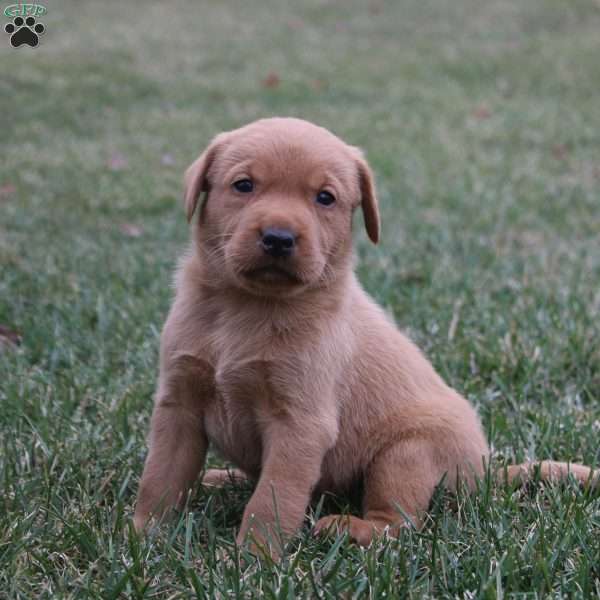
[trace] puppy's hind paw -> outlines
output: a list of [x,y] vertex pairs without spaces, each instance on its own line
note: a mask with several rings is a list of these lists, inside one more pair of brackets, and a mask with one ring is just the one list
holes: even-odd
[[239,469],[207,469],[202,477],[201,484],[208,487],[221,487],[227,484],[242,484],[248,480],[247,476]]
[[374,524],[354,516],[348,515],[329,515],[318,520],[313,529],[313,535],[318,536],[326,535],[327,536],[338,536],[347,532],[351,540],[364,547],[369,546],[376,532]]
[[401,529],[408,526],[407,522],[393,523],[381,520],[377,521],[365,519],[349,515],[329,515],[318,520],[313,529],[313,535],[317,536],[321,535],[334,536],[338,536],[345,532],[347,532],[351,540],[364,547],[368,547],[375,538],[386,533],[393,537],[399,536]]

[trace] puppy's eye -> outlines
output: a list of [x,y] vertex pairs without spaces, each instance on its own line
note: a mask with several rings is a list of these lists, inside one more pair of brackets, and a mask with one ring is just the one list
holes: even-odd
[[320,191],[316,197],[316,202],[324,206],[329,206],[335,203],[335,198],[330,192],[324,191]]
[[251,193],[254,189],[254,184],[251,179],[241,179],[233,183],[234,189],[239,192],[244,194]]

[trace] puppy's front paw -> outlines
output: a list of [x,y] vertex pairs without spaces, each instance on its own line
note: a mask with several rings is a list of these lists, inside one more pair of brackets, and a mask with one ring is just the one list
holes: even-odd
[[143,534],[150,523],[151,515],[136,511],[133,518],[133,524],[135,529],[138,534]]
[[258,558],[269,559],[275,562],[279,561],[283,552],[284,543],[281,533],[277,531],[275,527],[266,526],[262,524],[256,524],[250,527],[246,533],[240,532],[236,540],[237,544],[251,554]]
[[254,557],[265,560],[269,562],[278,562],[281,557],[281,552],[279,546],[264,543],[263,541],[253,538],[247,540],[243,545],[244,550],[245,550]]

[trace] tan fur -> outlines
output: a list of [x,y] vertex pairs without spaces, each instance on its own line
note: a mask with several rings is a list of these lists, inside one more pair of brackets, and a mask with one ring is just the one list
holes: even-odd
[[[331,516],[317,522],[316,533],[344,525],[362,545],[386,528],[393,534],[409,520],[418,525],[440,480],[453,490],[459,477],[470,485],[483,474],[489,451],[478,417],[471,405],[443,382],[420,351],[362,289],[353,272],[351,229],[353,212],[360,204],[369,237],[376,243],[379,237],[379,216],[372,174],[360,151],[320,127],[295,119],[266,119],[218,136],[186,173],[185,207],[191,220],[202,192],[206,193],[190,250],[181,262],[176,279],[176,296],[162,334],[159,378],[146,461],[135,516],[135,527],[142,528],[150,517],[182,502],[201,470],[209,441],[239,469],[230,474],[215,469],[205,474],[205,484],[214,485],[246,475],[258,483],[244,513],[237,541],[243,543],[251,532],[254,544],[265,545],[277,556],[285,539],[301,526],[311,496],[327,491],[342,492],[364,481],[364,518]],[[267,257],[260,246],[261,231],[269,227],[287,228],[299,236],[295,255],[284,259]],[[569,472],[583,482],[592,475],[587,467],[545,462],[539,465],[542,478],[563,477]],[[520,465],[501,472],[510,480],[530,476],[534,465]],[[252,194],[237,193],[231,185],[243,177],[256,182]],[[330,208],[315,203],[315,196],[325,188],[338,199]],[[276,263],[290,273],[290,278],[262,269]]]

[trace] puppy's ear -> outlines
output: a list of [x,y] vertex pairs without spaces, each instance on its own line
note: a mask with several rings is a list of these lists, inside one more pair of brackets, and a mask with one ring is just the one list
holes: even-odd
[[184,205],[188,222],[190,222],[196,209],[201,193],[209,192],[210,188],[210,184],[208,178],[208,173],[224,141],[224,136],[221,134],[214,138],[210,144],[205,150],[187,169],[184,176]]
[[357,163],[361,200],[361,204],[366,231],[370,239],[374,244],[378,243],[380,235],[380,218],[373,174],[361,151],[357,147],[356,151],[357,155]]

